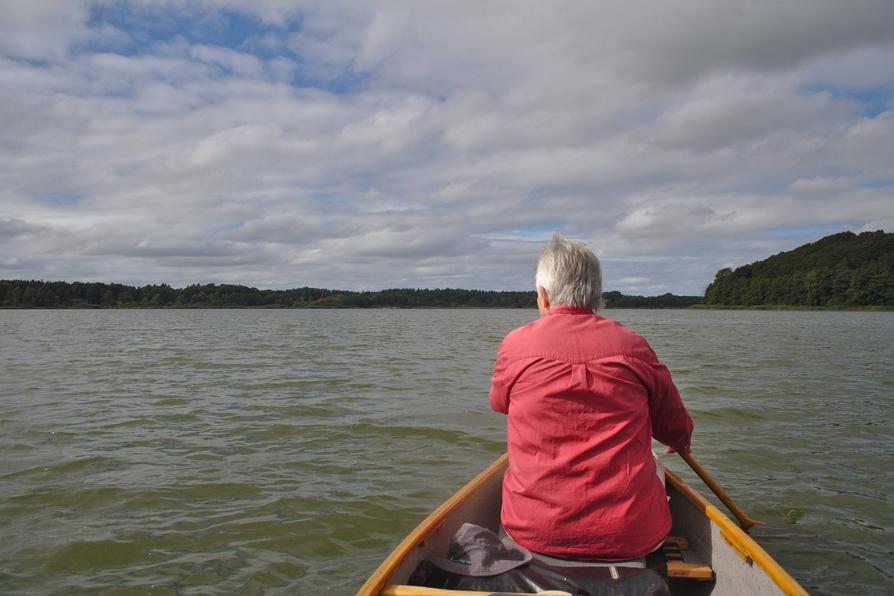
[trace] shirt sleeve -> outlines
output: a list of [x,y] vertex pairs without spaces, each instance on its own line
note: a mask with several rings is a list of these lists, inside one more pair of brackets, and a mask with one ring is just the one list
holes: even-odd
[[489,402],[490,406],[494,411],[508,415],[509,399],[509,393],[507,385],[507,377],[508,359],[505,353],[504,347],[501,343],[494,366],[494,373],[491,380],[491,386],[489,394]]
[[649,410],[654,438],[679,452],[687,452],[690,448],[693,425],[691,418],[683,403],[678,390],[673,381],[668,368],[655,357],[653,361],[645,364],[650,368],[650,374],[645,376],[651,379],[649,390]]

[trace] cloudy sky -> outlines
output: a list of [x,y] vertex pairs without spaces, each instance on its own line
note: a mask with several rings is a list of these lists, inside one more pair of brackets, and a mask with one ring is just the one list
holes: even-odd
[[370,2],[258,0],[30,1],[0,2],[0,278],[161,283],[239,283],[266,288],[309,286],[350,289],[398,287],[530,289],[536,252],[554,232],[589,241],[603,261],[606,288],[639,294],[700,294],[720,267],[741,265],[842,230],[894,230],[894,4],[891,0],[538,2]]

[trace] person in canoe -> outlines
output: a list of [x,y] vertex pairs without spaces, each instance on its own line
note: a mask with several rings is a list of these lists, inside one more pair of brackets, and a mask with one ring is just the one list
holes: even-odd
[[509,538],[532,552],[560,560],[623,561],[640,558],[659,548],[672,528],[666,494],[651,447],[653,437],[668,446],[668,451],[688,452],[693,424],[669,373],[644,338],[615,321],[596,314],[602,303],[602,275],[598,259],[585,243],[556,235],[537,260],[535,280],[540,319],[510,332],[499,346],[489,397],[490,407],[508,416],[507,439],[509,466],[503,480],[502,526]]

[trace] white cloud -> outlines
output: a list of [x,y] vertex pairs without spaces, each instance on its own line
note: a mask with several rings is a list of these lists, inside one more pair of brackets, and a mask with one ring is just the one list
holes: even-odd
[[[0,54],[18,59],[35,60],[62,60],[66,55],[70,45],[83,39],[87,34],[86,22],[89,10],[89,2],[85,0],[33,0],[18,2],[5,2],[0,10]],[[102,34],[107,35],[108,31],[103,29]]]
[[872,118],[864,118],[849,128],[844,138],[846,152],[843,157],[849,165],[855,169],[859,168],[865,172],[863,176],[874,176],[880,178],[894,178],[894,160],[890,159],[890,151],[894,137],[894,111],[885,111]]
[[876,231],[881,229],[887,231],[894,230],[894,216],[871,221],[869,221],[860,228],[859,232]]
[[617,284],[624,286],[640,286],[649,282],[651,278],[645,277],[622,277],[617,280]]
[[789,185],[787,191],[798,194],[828,194],[845,192],[853,188],[859,181],[853,178],[816,177],[807,179],[803,178],[796,180]]
[[826,130],[845,121],[851,106],[837,105],[826,96],[820,95],[802,96],[795,91],[795,86],[789,78],[761,77],[749,76],[725,76],[707,79],[692,89],[683,100],[682,104],[665,115],[656,136],[657,142],[673,147],[701,152],[732,146],[749,146],[755,142],[765,143],[768,138],[790,133],[811,134],[818,128]]

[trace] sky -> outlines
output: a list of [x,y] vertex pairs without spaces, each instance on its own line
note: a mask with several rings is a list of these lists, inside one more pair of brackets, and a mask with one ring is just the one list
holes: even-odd
[[192,0],[35,0],[0,2],[0,278],[145,283],[234,283],[277,289],[305,286],[358,290],[405,288],[532,289],[536,256],[554,233],[588,241],[602,261],[605,288],[631,294],[701,294],[721,267],[736,267],[841,231],[894,230],[894,3],[889,0],[722,0],[597,2]]

